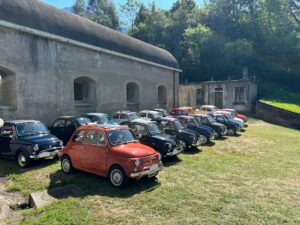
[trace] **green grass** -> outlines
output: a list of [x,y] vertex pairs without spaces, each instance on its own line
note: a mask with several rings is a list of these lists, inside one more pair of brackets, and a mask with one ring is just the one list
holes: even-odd
[[231,137],[224,140],[217,140],[211,147],[201,147],[201,150],[195,149],[165,163],[165,168],[159,175],[156,181],[145,180],[131,183],[128,188],[119,190],[110,187],[106,179],[82,172],[77,172],[72,175],[65,175],[60,172],[59,162],[38,163],[32,168],[20,171],[14,162],[0,160],[0,174],[5,175],[10,181],[6,189],[13,191],[20,191],[25,194],[34,191],[70,184],[77,184],[82,190],[80,197],[70,197],[61,199],[47,207],[37,210],[30,209],[23,212],[24,218],[21,224],[25,225],[30,224],[68,225],[77,224],[234,224],[275,224],[300,224],[300,131],[280,127],[256,120],[250,120],[248,130],[239,137]]
[[291,90],[282,86],[278,86],[273,84],[267,83],[262,83],[258,85],[261,93],[262,99],[261,97],[260,101],[273,106],[286,110],[300,114],[300,92],[296,92],[295,90]]

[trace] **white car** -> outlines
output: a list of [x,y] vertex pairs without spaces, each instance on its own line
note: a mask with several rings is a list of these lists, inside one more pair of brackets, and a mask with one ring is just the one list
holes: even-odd
[[149,120],[156,119],[162,117],[160,113],[156,111],[148,110],[144,110],[140,112],[139,113],[140,118],[146,119]]

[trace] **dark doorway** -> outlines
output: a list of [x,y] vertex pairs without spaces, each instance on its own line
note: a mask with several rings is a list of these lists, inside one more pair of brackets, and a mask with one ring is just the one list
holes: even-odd
[[222,109],[223,107],[223,92],[217,91],[215,93],[215,106],[218,108]]

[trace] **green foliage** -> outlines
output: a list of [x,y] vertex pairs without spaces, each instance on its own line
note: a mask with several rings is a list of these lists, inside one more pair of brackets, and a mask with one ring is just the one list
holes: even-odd
[[119,27],[119,18],[113,1],[111,0],[88,0],[87,2],[84,0],[76,0],[74,6],[73,4],[73,9],[74,13],[87,18],[95,22],[113,29],[118,29]]

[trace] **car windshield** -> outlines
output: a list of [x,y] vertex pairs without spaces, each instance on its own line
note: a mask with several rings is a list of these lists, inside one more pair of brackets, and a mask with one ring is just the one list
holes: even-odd
[[206,117],[210,123],[214,123],[215,121],[215,120],[212,116],[208,116]]
[[42,123],[35,123],[31,122],[33,123],[25,123],[16,125],[16,129],[19,136],[26,136],[33,135],[44,134],[48,134],[49,132],[46,126]]
[[121,129],[119,130],[113,130],[108,132],[108,138],[111,144],[114,145],[119,145],[124,144],[137,142],[137,140],[136,138],[130,130],[126,129]]
[[147,124],[147,126],[148,130],[150,134],[151,135],[155,135],[163,133],[163,132],[158,125],[154,123],[151,123]]
[[175,119],[174,124],[177,130],[181,130],[185,128],[184,127],[180,122],[181,121],[176,120]]
[[189,118],[189,124],[192,125],[200,125],[196,119],[195,118],[191,118],[190,120]]
[[164,117],[164,113],[161,111],[157,111],[158,115],[162,117]]
[[81,126],[86,124],[91,123],[91,120],[87,118],[76,118],[76,120],[79,124]]
[[139,117],[137,113],[130,113],[129,115],[128,113],[128,118],[130,121],[133,120],[140,118]]
[[100,116],[100,119],[102,123],[106,123],[109,122],[109,118],[108,115],[104,115]]
[[225,117],[228,119],[233,119],[233,116],[230,114],[225,114]]

